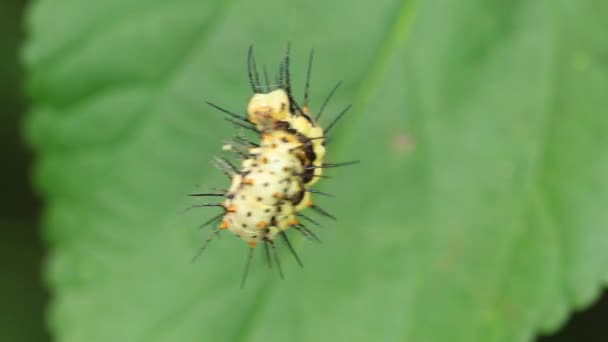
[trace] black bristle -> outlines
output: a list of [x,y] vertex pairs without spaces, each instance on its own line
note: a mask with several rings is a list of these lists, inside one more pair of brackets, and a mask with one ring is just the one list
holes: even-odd
[[240,288],[243,289],[245,285],[248,275],[249,270],[253,256],[255,248],[251,247],[250,249],[247,257],[245,266],[241,280]]
[[245,143],[253,147],[259,147],[260,145],[254,142],[242,137],[238,136],[237,136],[234,138],[240,142]]
[[228,121],[233,124],[242,128],[252,131],[256,133],[258,133],[258,131],[252,126],[248,126],[239,122],[236,121],[229,118],[225,118],[226,121]]
[[263,242],[264,244],[265,258],[266,256],[267,265],[269,269],[272,269],[272,261],[268,245],[270,243],[269,241],[265,239]]
[[213,217],[198,227],[200,229],[201,229],[215,222],[220,220],[225,214],[226,213],[221,213]]
[[279,71],[277,83],[280,89],[285,89],[285,84],[284,75],[285,63],[283,59],[279,65]]
[[253,49],[253,45],[250,45],[248,52],[248,58],[247,62],[248,76],[251,87],[254,93],[257,93],[257,89],[253,73],[252,66]]
[[302,262],[292,245],[287,235],[283,230],[282,232],[281,230],[280,235],[297,262],[300,266],[301,267],[303,267],[303,263]]
[[284,74],[285,88],[286,92],[290,95],[291,95],[291,84],[290,63],[290,52],[291,50],[290,43],[288,43],[284,59],[284,70],[285,76]]
[[226,164],[234,174],[238,174],[239,172],[239,171],[235,165],[230,161],[228,159],[221,157],[216,158],[219,160],[220,160]]
[[324,101],[316,117],[315,118],[316,121],[318,121],[322,114],[326,106],[329,102],[335,93],[342,83],[342,81],[339,81],[332,89]]
[[346,113],[351,107],[351,105],[349,105],[343,109],[334,119],[330,124],[325,130],[325,131],[326,136],[333,127]]
[[301,213],[297,213],[296,216],[299,217],[300,217],[309,222],[319,227],[321,226],[320,223],[319,223],[306,215]]
[[[309,57],[306,80],[305,87],[303,103],[304,108],[308,108],[309,98],[309,92],[311,76],[314,53],[314,51],[312,48],[309,55]],[[305,111],[308,112],[308,110]]]
[[358,160],[354,160],[356,161],[352,161],[340,163],[325,163],[320,166],[309,166],[305,168],[307,169],[328,168],[333,168],[337,167],[348,166],[358,164],[361,162]]
[[263,66],[263,71],[266,88],[267,93],[268,92],[271,92],[271,88],[269,80],[269,78],[267,70],[266,65]]
[[191,261],[192,263],[196,261],[205,250],[210,242],[214,239],[213,238],[219,234],[221,230],[222,229],[218,228],[213,231],[212,231],[210,235],[199,249],[197,253],[192,259]]
[[205,101],[207,104],[224,113],[230,116],[240,120],[248,123],[251,124],[247,117],[237,114],[219,106],[211,102],[207,101]]
[[274,260],[274,262],[277,266],[278,272],[281,279],[284,279],[284,275],[282,269],[278,253],[276,247],[275,243],[271,241],[272,242],[270,242],[273,254]]
[[294,227],[303,234],[310,240],[322,243],[321,239],[312,231],[304,225],[301,222],[294,226]]
[[226,195],[223,193],[191,193],[193,194],[188,194],[188,196],[197,197],[222,197]]
[[[326,175],[315,175],[311,176],[314,177],[326,179],[330,179],[333,177]],[[307,176],[306,174],[302,173],[294,173],[294,175],[301,176]]]
[[311,193],[318,194],[329,197],[336,197],[332,194],[331,194],[317,190],[313,189],[307,189],[306,191]]
[[223,205],[219,204],[199,204],[197,205],[193,205],[185,210],[185,212],[189,211],[195,208],[208,207],[220,207],[224,208]]
[[257,68],[254,51],[253,50],[253,46],[251,49],[251,60],[253,72],[253,76],[256,88],[258,91],[255,92],[259,92],[261,89],[261,85],[259,75]]
[[316,205],[312,205],[314,206],[309,207],[321,215],[332,219],[335,221],[337,220],[336,217],[326,211],[320,207]]

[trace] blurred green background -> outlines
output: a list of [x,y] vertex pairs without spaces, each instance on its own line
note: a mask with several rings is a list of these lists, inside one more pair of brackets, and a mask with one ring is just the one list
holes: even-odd
[[[0,320],[0,340],[17,341],[99,341],[348,340],[469,341],[599,341],[607,339],[608,296],[599,296],[605,282],[608,256],[607,223],[603,208],[608,190],[605,92],[608,88],[608,42],[605,36],[608,9],[602,1],[432,1],[330,2],[110,1],[97,3],[75,0],[26,2],[7,0],[0,2],[0,71],[4,201],[0,207],[2,278]],[[339,222],[324,222],[322,246],[312,246],[298,238],[296,244],[307,267],[299,271],[285,253],[285,282],[255,264],[247,290],[237,290],[245,249],[237,239],[221,238],[195,266],[187,262],[207,235],[195,229],[211,213],[177,214],[190,203],[182,197],[187,191],[225,185],[226,181],[208,163],[234,130],[202,102],[208,99],[235,110],[243,109],[249,95],[244,63],[248,44],[255,43],[259,61],[275,67],[287,41],[292,41],[296,91],[300,91],[309,47],[317,49],[312,88],[313,111],[337,79],[345,82],[326,116],[352,101],[355,110],[337,128],[330,147],[330,161],[362,159],[360,167],[335,171],[321,186],[339,197],[320,202],[339,217]]]

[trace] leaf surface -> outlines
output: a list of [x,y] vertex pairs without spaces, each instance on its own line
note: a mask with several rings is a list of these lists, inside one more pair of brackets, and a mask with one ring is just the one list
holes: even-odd
[[[603,34],[608,7],[599,1],[389,1],[365,2],[205,1],[112,1],[42,0],[31,6],[24,58],[28,73],[28,92],[34,103],[26,122],[26,136],[37,152],[36,182],[47,201],[44,229],[51,252],[46,273],[54,298],[48,319],[59,341],[371,341],[528,341],[539,331],[555,331],[571,310],[589,305],[605,282],[608,263],[608,216],[602,205],[608,200],[608,146],[606,39]],[[350,101],[355,109],[332,131],[328,159],[333,162],[361,159],[359,166],[330,171],[334,178],[320,182],[323,189],[336,194],[338,198],[317,201],[340,218],[318,230],[325,243],[316,246],[293,236],[306,267],[301,271],[283,247],[286,281],[266,270],[259,250],[245,291],[237,289],[248,247],[230,235],[215,241],[196,263],[188,263],[208,234],[195,228],[214,214],[202,209],[181,213],[189,204],[184,193],[229,184],[209,163],[233,130],[204,99],[243,113],[250,95],[246,74],[246,49],[254,42],[259,64],[266,63],[273,75],[287,42],[291,40],[295,92],[302,93],[309,46],[316,50],[312,82],[312,108],[317,110],[334,83],[342,78],[345,84],[324,115],[324,125]]]

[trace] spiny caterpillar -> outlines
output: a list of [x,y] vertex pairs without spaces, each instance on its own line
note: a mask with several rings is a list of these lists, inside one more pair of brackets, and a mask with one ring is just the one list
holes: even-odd
[[228,120],[235,125],[253,132],[262,140],[258,143],[239,135],[225,145],[224,149],[235,153],[242,162],[239,169],[226,158],[216,158],[215,163],[231,180],[230,188],[220,193],[194,193],[189,196],[204,197],[224,197],[224,202],[213,204],[199,204],[191,207],[219,207],[224,211],[204,223],[201,227],[213,224],[218,224],[201,248],[195,258],[201,254],[211,240],[223,230],[228,230],[247,242],[250,248],[240,286],[244,286],[254,250],[258,245],[263,244],[268,265],[272,268],[273,258],[282,279],[283,274],[275,243],[277,236],[281,238],[299,265],[304,266],[285,232],[292,228],[310,240],[320,241],[316,234],[300,221],[304,220],[319,226],[316,221],[301,212],[308,207],[321,215],[336,220],[334,216],[312,202],[312,194],[332,196],[311,188],[323,176],[323,169],[354,164],[358,161],[331,164],[324,162],[326,138],[327,134],[351,106],[346,107],[334,118],[325,131],[317,123],[327,104],[339,86],[340,82],[332,89],[313,120],[308,106],[309,90],[313,56],[313,51],[310,53],[303,101],[300,107],[294,99],[291,88],[290,71],[290,45],[280,64],[276,85],[271,88],[266,67],[263,68],[265,85],[261,84],[252,47],[248,51],[248,72],[249,82],[254,93],[247,107],[247,116],[237,114],[207,101],[210,106],[229,116]]

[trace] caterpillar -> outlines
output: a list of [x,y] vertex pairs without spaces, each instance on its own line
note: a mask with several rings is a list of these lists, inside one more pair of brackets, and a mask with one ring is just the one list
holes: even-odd
[[226,120],[238,127],[255,133],[260,142],[238,135],[224,146],[225,150],[233,152],[241,161],[238,169],[228,158],[215,158],[215,165],[230,178],[230,185],[227,190],[217,193],[191,193],[195,197],[223,197],[222,203],[197,204],[191,207],[222,207],[222,212],[201,225],[203,227],[214,224],[218,225],[200,248],[196,258],[221,231],[227,230],[239,237],[249,245],[249,251],[240,286],[244,287],[254,251],[258,245],[263,245],[268,266],[276,265],[279,275],[284,278],[276,246],[276,239],[281,238],[299,265],[304,267],[286,232],[296,230],[309,240],[321,242],[316,234],[301,221],[319,225],[319,223],[301,212],[308,208],[321,215],[335,220],[334,216],[313,202],[312,194],[332,196],[311,187],[323,176],[323,169],[355,164],[359,161],[340,163],[325,163],[327,134],[350,109],[350,105],[343,109],[324,130],[318,123],[326,106],[342,82],[337,83],[331,90],[314,118],[309,108],[309,91],[314,50],[310,51],[302,106],[298,105],[292,94],[290,67],[290,44],[280,63],[276,85],[270,86],[267,70],[263,68],[265,84],[261,83],[252,46],[248,50],[247,67],[249,83],[254,94],[247,105],[247,115],[238,114],[207,101],[211,107],[227,115]]

